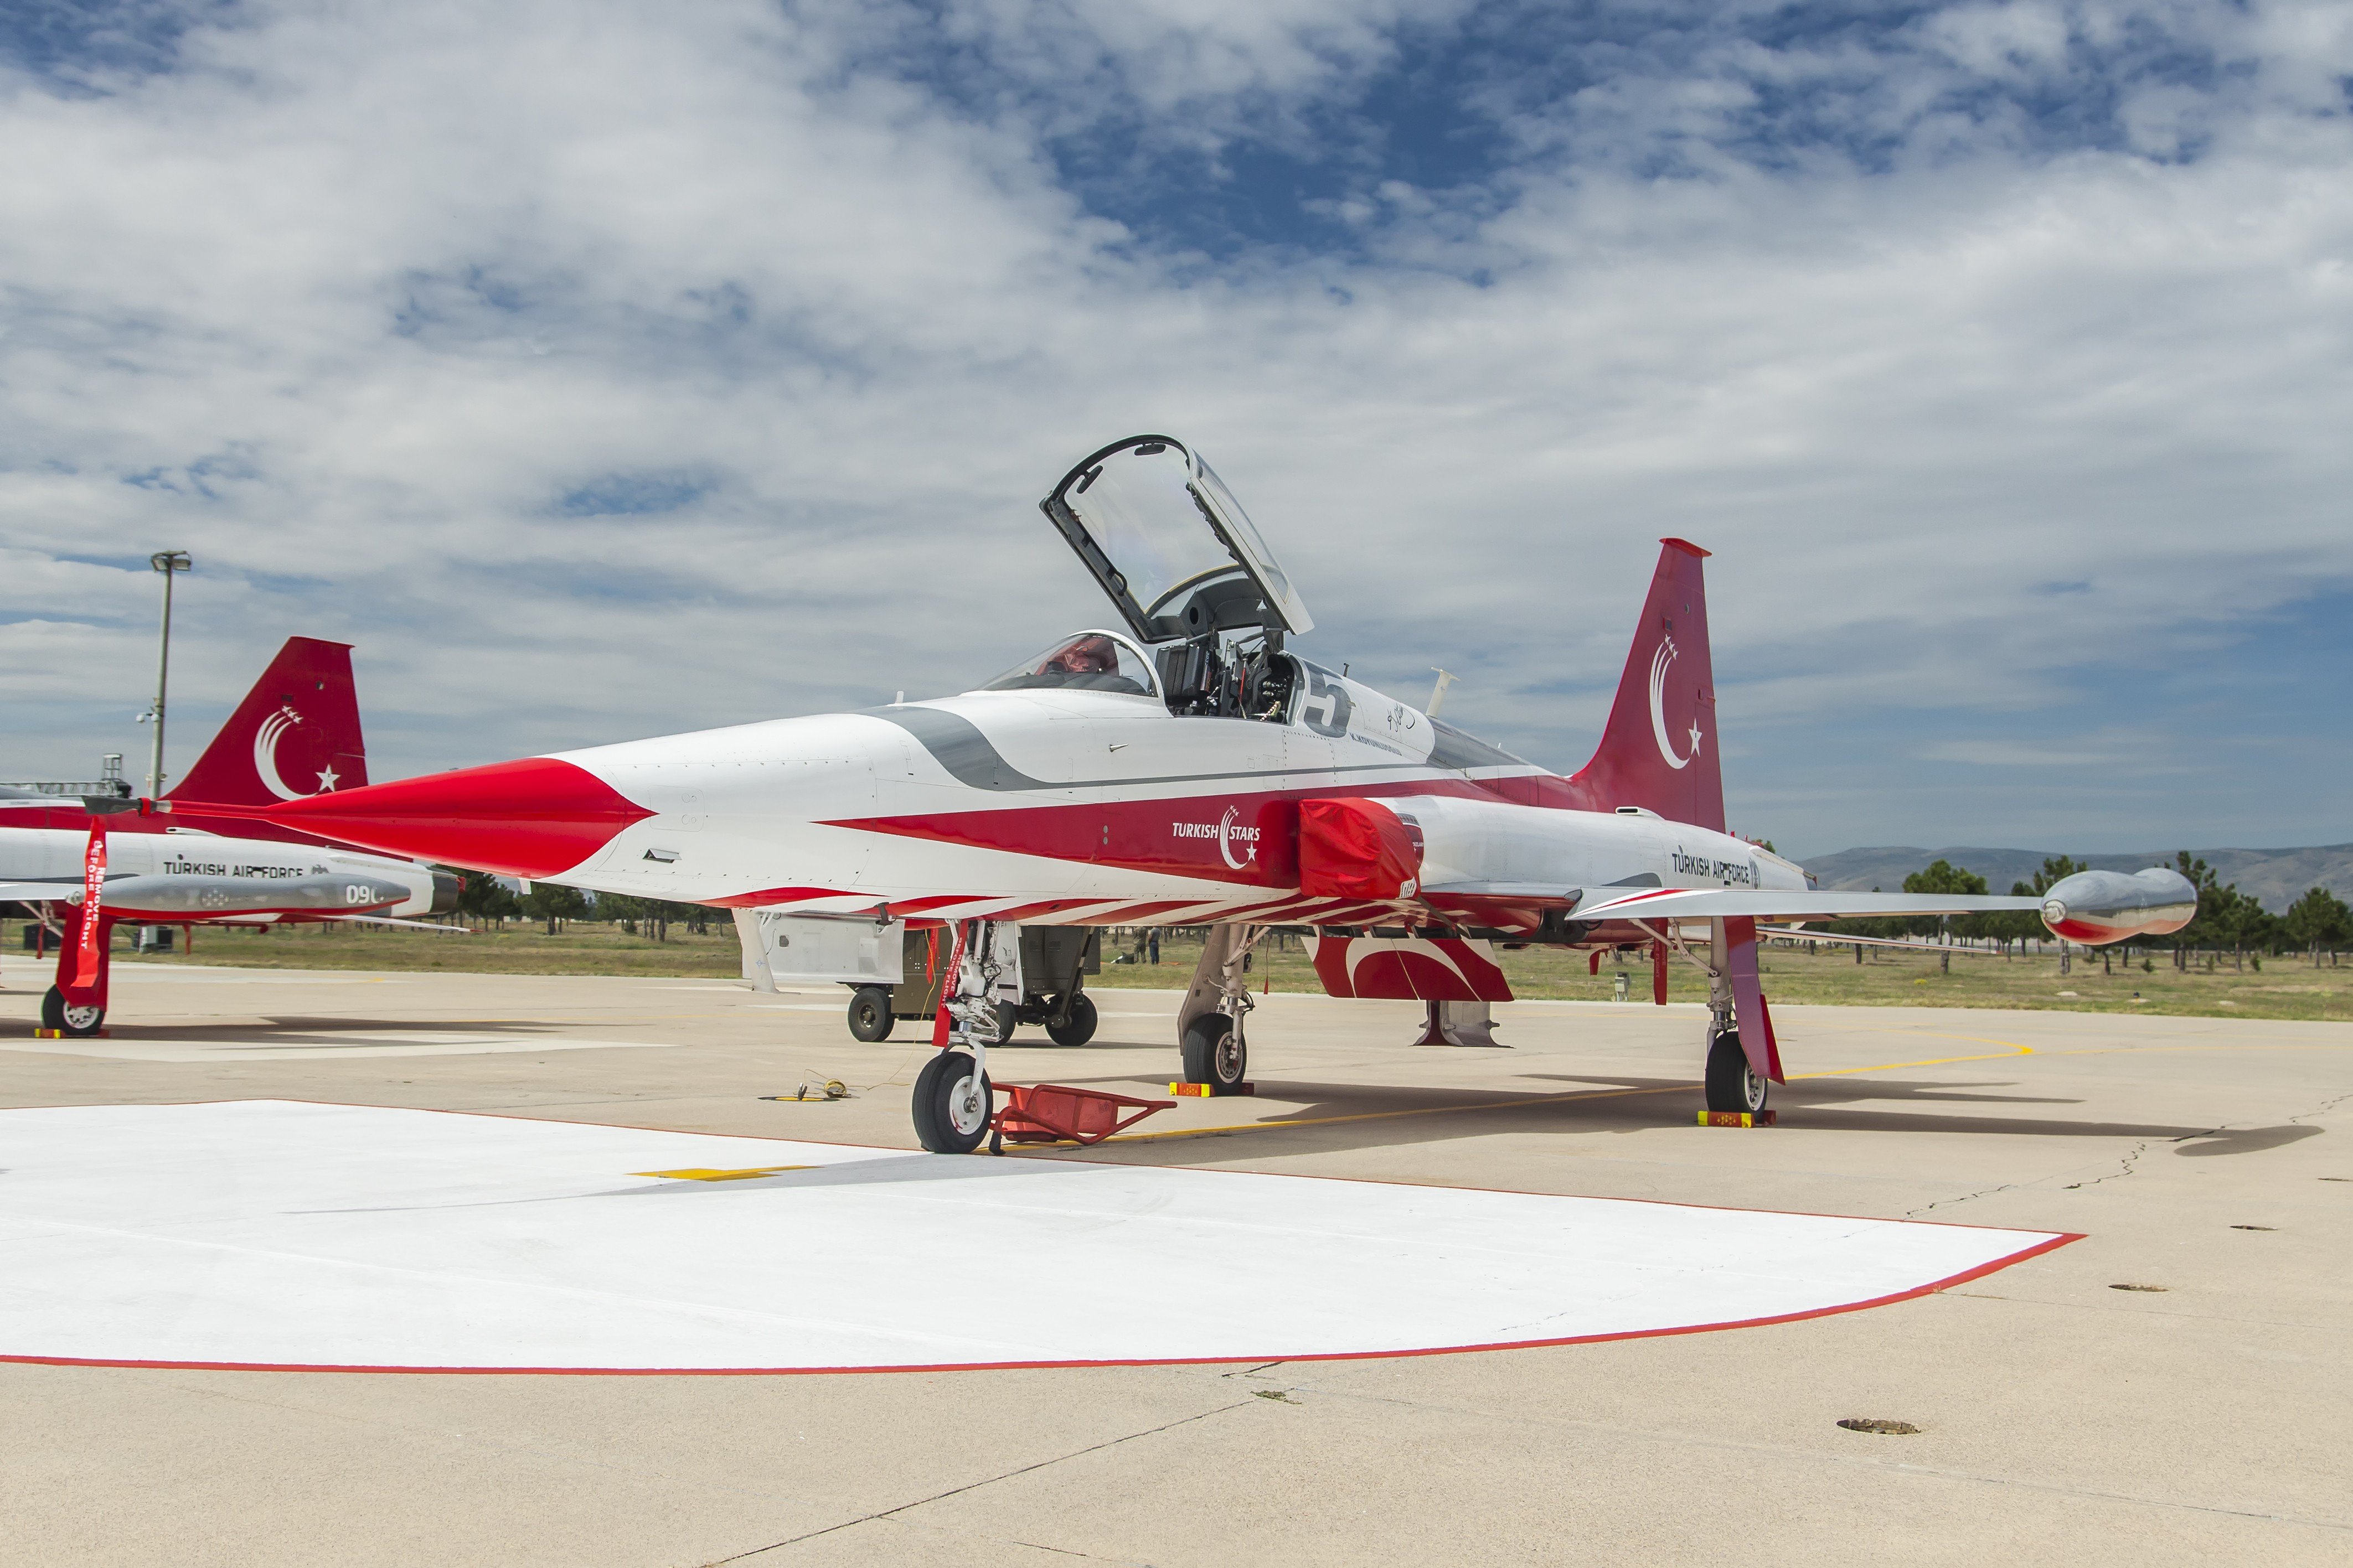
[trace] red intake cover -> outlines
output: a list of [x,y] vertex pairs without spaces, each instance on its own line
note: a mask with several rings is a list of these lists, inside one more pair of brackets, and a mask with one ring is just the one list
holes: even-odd
[[1421,849],[1395,810],[1369,799],[1343,797],[1303,800],[1300,804],[1299,851],[1302,896],[1387,900],[1411,897],[1422,861]]

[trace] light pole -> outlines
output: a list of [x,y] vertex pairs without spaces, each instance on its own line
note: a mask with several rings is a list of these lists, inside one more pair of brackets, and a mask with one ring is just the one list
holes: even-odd
[[154,725],[151,766],[147,780],[149,798],[159,797],[163,794],[166,696],[174,574],[192,569],[192,559],[185,551],[162,551],[150,555],[151,568],[165,575],[161,624],[157,693],[150,716]]

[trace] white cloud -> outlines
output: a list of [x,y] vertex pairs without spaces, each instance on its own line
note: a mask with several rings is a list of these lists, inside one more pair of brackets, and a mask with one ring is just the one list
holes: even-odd
[[[177,709],[231,700],[285,632],[355,639],[385,773],[956,687],[1103,610],[1033,505],[1070,459],[1130,429],[1171,428],[1210,452],[1306,584],[1325,653],[1419,697],[1435,663],[1464,673],[1448,716],[1569,764],[1598,721],[1659,534],[1711,546],[1717,666],[1736,729],[1923,706],[2014,714],[2067,700],[2077,668],[2228,646],[2233,626],[2353,576],[2344,552],[2353,204],[2340,89],[2353,37],[2329,6],[1985,6],[1942,11],[1893,41],[1710,39],[1627,53],[1584,90],[1513,101],[1505,161],[1474,189],[1366,185],[1356,255],[1164,256],[1064,185],[1050,145],[1100,119],[1223,159],[1251,134],[1293,143],[1451,7],[1024,5],[650,7],[257,7],[185,36],[174,70],[75,86],[20,74],[0,100],[0,651],[18,741],[0,772],[79,772],[144,700],[155,547],[189,547]],[[2245,67],[2126,93],[2114,143],[2061,147],[1995,88],[2100,69],[2082,58],[2158,26]],[[1793,95],[1838,134],[1746,147],[1742,128]],[[913,60],[987,65],[953,92]],[[675,506],[617,515],[582,491]]]

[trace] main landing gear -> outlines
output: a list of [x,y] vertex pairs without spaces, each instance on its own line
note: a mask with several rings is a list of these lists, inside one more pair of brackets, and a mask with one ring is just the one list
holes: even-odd
[[42,1027],[69,1037],[87,1037],[100,1032],[107,1013],[103,1002],[74,1004],[58,986],[53,984],[46,992],[42,1005]]
[[1705,1099],[1709,1111],[1757,1113],[1765,1110],[1769,1083],[1750,1066],[1736,1029],[1721,1028],[1712,1022],[1705,1068]]
[[1652,938],[1660,964],[1659,998],[1665,999],[1663,964],[1670,951],[1705,970],[1709,978],[1709,1007],[1704,1085],[1707,1112],[1762,1116],[1766,1110],[1770,1080],[1752,1066],[1738,1031],[1735,995],[1727,965],[1731,955],[1724,920],[1710,921],[1709,961],[1703,965],[1672,930],[1656,930],[1642,921],[1634,922]]
[[1769,1081],[1751,1067],[1737,1029],[1734,996],[1725,966],[1727,948],[1722,921],[1712,922],[1710,977],[1710,1016],[1704,1079],[1706,1107],[1710,1112],[1744,1112],[1755,1115],[1765,1111]]
[[1244,1019],[1254,1005],[1247,984],[1247,957],[1266,928],[1238,925],[1209,926],[1201,958],[1180,1010],[1178,1023],[1184,1070],[1187,1082],[1206,1086],[1212,1095],[1249,1093]]

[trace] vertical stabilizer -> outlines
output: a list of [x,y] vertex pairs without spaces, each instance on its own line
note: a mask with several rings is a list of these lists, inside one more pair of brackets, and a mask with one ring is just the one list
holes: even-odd
[[229,805],[267,805],[367,784],[364,742],[348,645],[297,637],[290,637],[191,770],[168,793],[174,799]]
[[1709,552],[1679,539],[1666,539],[1603,736],[1593,758],[1572,780],[1598,809],[1639,806],[1674,821],[1722,831],[1725,823],[1715,718],[1715,709],[1701,562]]

